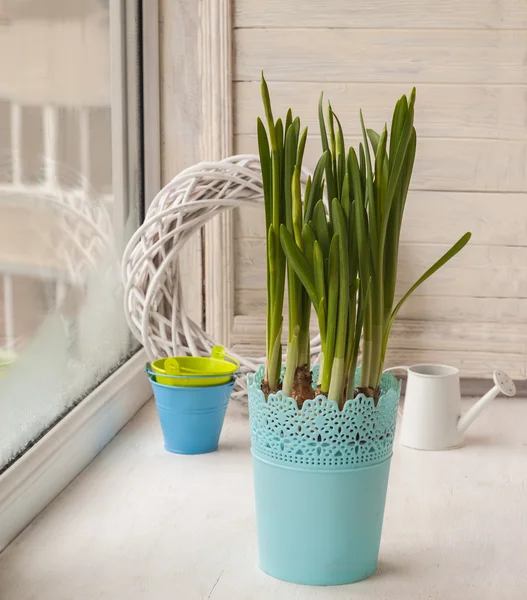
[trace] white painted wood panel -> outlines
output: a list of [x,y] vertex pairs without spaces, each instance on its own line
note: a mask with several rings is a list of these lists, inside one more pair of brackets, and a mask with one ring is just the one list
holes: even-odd
[[[439,362],[456,366],[461,369],[463,377],[480,377],[489,378],[495,369],[505,369],[512,377],[524,379],[526,375],[526,353],[527,325],[492,323],[485,323],[469,328],[462,323],[398,320],[394,325],[387,355],[386,366],[432,362]],[[251,353],[255,356],[262,356],[265,352],[265,318],[250,316],[235,316],[232,338],[234,351],[241,353]]]
[[[201,111],[201,86],[199,76],[199,55],[195,40],[199,30],[198,3],[190,3],[185,0],[160,0],[160,62],[161,84],[160,97],[161,103],[162,185],[164,185],[183,169],[201,160],[200,155]],[[180,254],[180,266],[185,277],[183,296],[187,314],[197,323],[201,324],[203,308],[201,268],[202,256],[201,240],[199,236],[195,236],[185,245]]]
[[333,0],[329,3],[325,0],[265,0],[236,0],[235,5],[235,26],[247,28],[273,27],[282,28],[291,27],[334,28],[347,27],[357,29],[379,28],[430,29],[518,29],[527,27],[527,12],[524,0],[443,0],[431,3],[426,1],[406,0]]
[[[527,247],[491,246],[484,246],[469,244],[463,251],[421,286],[414,294],[424,296],[466,296],[527,298]],[[265,289],[265,241],[258,239],[240,239],[235,246],[235,260],[237,267],[235,273],[235,289]],[[399,252],[398,293],[402,293],[430,266],[448,250],[449,246],[442,244],[402,243]]]
[[[525,341],[527,334],[526,326],[511,325],[508,330],[498,323],[481,324],[469,330],[461,324],[400,320],[395,323],[387,353],[386,366],[435,362],[452,365],[461,369],[462,377],[477,378],[488,378],[495,369],[503,369],[516,379],[524,379],[526,374],[526,360]],[[263,318],[237,316],[234,321],[234,326],[232,338],[234,352],[256,356],[264,356],[265,350],[265,322]]]
[[[388,348],[385,364],[387,368],[399,365],[403,362],[407,364],[445,364],[457,367],[460,371],[461,377],[468,379],[487,379],[496,370],[503,370],[516,380],[522,380],[526,378],[525,354],[512,354],[500,352],[492,348],[487,351],[473,349],[463,350],[457,350],[458,339],[450,339],[448,350],[441,350],[433,347],[414,349],[404,349]],[[487,387],[491,389],[492,384]]]
[[[429,243],[445,243],[458,238],[464,231],[471,230],[473,235],[471,244],[483,244],[493,246],[525,246],[527,239],[527,193],[471,193],[451,191],[442,192],[430,191],[409,191],[401,235],[402,241]],[[234,239],[252,238],[265,239],[264,208],[260,207],[243,207],[234,211]]]
[[[393,349],[429,349],[448,350],[448,340],[457,339],[457,351],[489,351],[494,350],[511,354],[525,355],[527,340],[527,323],[521,325],[515,324],[481,323],[476,327],[469,329],[459,322],[439,322],[416,320],[401,320],[394,324],[389,346]],[[261,331],[265,329],[265,315],[260,315],[256,317],[236,317],[233,329],[233,334],[236,340],[243,343],[260,341]],[[284,316],[284,323],[283,338],[285,343],[287,332],[287,316]],[[317,328],[316,323],[313,319],[313,329]]]
[[380,29],[357,30],[320,28],[316,30],[310,29],[239,29],[235,31],[234,81],[258,81],[263,68],[269,81],[372,82],[446,83],[494,83],[523,84],[527,82],[527,63],[525,59],[527,48],[527,37],[523,30],[483,31]]
[[[201,0],[200,5],[200,25],[201,51],[200,74],[202,89],[202,107],[201,160],[219,160],[232,154],[232,116],[231,35],[232,31],[231,12],[231,0]],[[230,274],[233,269],[232,234],[232,213],[225,212],[204,225],[205,321],[206,331],[219,343],[225,346],[229,345],[232,323],[234,290],[232,278]]]
[[[527,139],[527,85],[457,85],[426,83],[417,86],[416,125],[420,137]],[[411,87],[408,83],[365,83],[273,82],[271,86],[273,105],[276,115],[284,114],[291,106],[311,133],[319,133],[317,106],[321,91],[331,103],[346,129],[358,123],[358,115],[361,108],[366,112],[370,127],[381,129],[383,124],[390,119],[396,101],[401,95],[410,93]],[[263,115],[259,81],[234,83],[235,110],[234,117],[234,133],[254,134],[256,129],[256,115]],[[524,9],[527,15],[527,1]]]
[[[516,380],[525,380],[525,357],[521,355],[500,354],[493,351],[482,352],[466,351],[458,351],[455,346],[458,340],[451,340],[450,348],[446,351],[438,350],[433,348],[424,350],[394,349],[388,349],[385,364],[387,368],[403,364],[446,364],[454,366],[460,369],[462,378],[470,380],[484,380],[495,370],[500,369],[505,371]],[[264,347],[261,343],[261,336],[265,333],[260,331],[259,336],[260,344],[251,343],[247,344],[234,342],[231,347],[233,352],[242,355],[258,357],[264,357]],[[480,384],[476,388],[481,389]]]
[[[418,138],[418,147],[411,187],[416,190],[433,190],[507,192],[525,192],[527,188],[527,141],[479,140],[454,140],[443,138]],[[318,136],[310,136],[306,146],[304,163],[312,169],[322,152]],[[256,135],[236,135],[235,140],[235,152],[240,153],[257,153]],[[352,145],[357,149],[360,139],[356,137],[346,137],[346,146]],[[366,110],[365,120],[368,127],[368,116]]]
[[[236,152],[256,152],[255,119],[262,114],[259,81],[262,69],[268,81],[276,114],[283,114],[290,105],[310,131],[305,163],[312,168],[322,151],[318,137],[317,103],[321,91],[331,101],[345,128],[347,144],[357,145],[359,138],[358,111],[363,108],[367,126],[378,129],[390,119],[396,98],[417,86],[416,123],[418,134],[417,159],[403,228],[400,260],[399,295],[466,230],[473,231],[473,240],[461,255],[418,290],[401,312],[394,359],[409,361],[428,360],[468,364],[470,376],[486,377],[494,359],[519,375],[525,372],[525,351],[527,312],[527,28],[527,2],[523,0],[440,0],[334,0],[330,3],[271,0],[234,0],[233,94],[234,98],[234,148]],[[257,209],[242,209],[234,212],[235,286],[233,340],[237,349],[254,354],[263,352],[263,328],[255,322],[265,314],[264,214]],[[432,323],[433,331],[415,323]]]
[[[477,326],[481,323],[489,322],[496,323],[527,323],[527,301],[523,298],[439,296],[424,296],[414,295],[407,300],[399,314],[399,320],[425,320],[462,322],[467,326]],[[265,289],[237,289],[236,294],[235,314],[241,316],[265,315],[266,297]]]

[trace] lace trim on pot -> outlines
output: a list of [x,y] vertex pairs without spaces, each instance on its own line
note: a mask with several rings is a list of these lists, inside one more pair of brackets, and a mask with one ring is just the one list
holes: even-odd
[[[346,402],[342,410],[338,409],[338,404],[321,395],[304,402],[302,409],[298,408],[296,401],[281,392],[270,394],[266,400],[260,387],[264,376],[264,368],[262,365],[254,375],[248,374],[248,389],[252,451],[258,457],[285,464],[323,467],[328,468],[357,467],[378,463],[390,457],[392,453],[401,385],[390,371],[382,376],[381,395],[376,407],[373,400],[361,394]],[[316,384],[319,369],[313,368],[313,376]]]

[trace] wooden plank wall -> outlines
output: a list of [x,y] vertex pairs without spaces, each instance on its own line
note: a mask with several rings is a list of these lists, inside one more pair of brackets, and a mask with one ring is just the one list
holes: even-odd
[[[160,64],[160,77],[162,185],[165,185],[182,170],[201,160],[200,152],[201,118],[201,82],[199,76],[199,57],[197,40],[199,32],[199,3],[186,0],[160,0],[159,8]],[[202,282],[201,277],[202,259],[201,236],[194,236],[183,248],[180,255],[180,267],[186,282],[183,292],[183,300],[188,316],[198,324],[202,324],[203,312]]]
[[[259,92],[260,71],[265,70],[277,115],[292,106],[312,132],[305,157],[311,167],[320,153],[316,115],[317,99],[322,89],[341,119],[350,144],[358,141],[358,110],[362,108],[368,125],[378,129],[389,119],[397,97],[417,86],[416,126],[418,133],[418,153],[402,238],[398,292],[402,292],[466,230],[473,230],[471,246],[419,290],[403,311],[392,340],[390,362],[442,361],[462,367],[464,376],[487,378],[493,368],[503,368],[516,377],[525,377],[527,330],[527,57],[527,3],[523,0],[353,0],[309,0],[234,0],[234,135],[236,152],[256,152],[255,117],[262,114]],[[236,268],[235,277],[235,315],[232,341],[239,350],[255,353],[263,351],[265,290],[264,229],[261,211],[244,209],[237,212],[234,222]]]

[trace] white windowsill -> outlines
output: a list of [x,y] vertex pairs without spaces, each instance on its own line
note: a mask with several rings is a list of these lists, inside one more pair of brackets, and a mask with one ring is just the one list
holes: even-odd
[[0,552],[87,466],[102,449],[138,411],[151,396],[151,388],[144,374],[145,356],[141,349],[98,386],[9,468],[0,477]]
[[200,456],[179,456],[164,452],[154,404],[150,401],[72,484],[0,555],[0,599],[5,600],[85,600],[97,598],[116,600],[163,600],[336,599],[365,598],[369,600],[490,599],[524,600],[527,595],[527,501],[527,401],[501,398],[494,402],[469,431],[466,447],[451,452],[421,453],[396,445],[392,468],[378,574],[361,583],[337,588],[306,588],[278,582],[258,571],[248,427],[246,409],[231,403],[218,452]]

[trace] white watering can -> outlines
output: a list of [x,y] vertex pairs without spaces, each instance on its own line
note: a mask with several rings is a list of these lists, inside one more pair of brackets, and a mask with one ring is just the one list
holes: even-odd
[[465,413],[461,415],[461,397],[459,375],[459,370],[455,367],[433,364],[422,364],[409,367],[396,367],[407,370],[408,375],[401,429],[401,442],[404,446],[421,450],[444,450],[458,447],[464,445],[464,432],[491,401],[500,393],[513,397],[516,392],[515,384],[509,376],[500,371],[495,371],[493,377],[495,385]]

